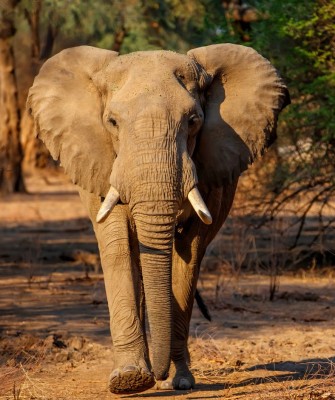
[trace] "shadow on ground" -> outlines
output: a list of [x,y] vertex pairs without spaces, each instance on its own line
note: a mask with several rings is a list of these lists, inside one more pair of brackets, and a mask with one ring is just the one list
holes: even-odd
[[[323,379],[326,377],[334,377],[335,373],[335,357],[331,357],[326,359],[322,358],[316,358],[303,360],[298,362],[294,361],[286,361],[255,365],[245,370],[250,371],[264,370],[278,372],[286,372],[285,374],[275,375],[274,380],[280,382],[292,380],[311,379]],[[255,378],[241,382],[238,386],[245,385],[263,383],[265,378]]]

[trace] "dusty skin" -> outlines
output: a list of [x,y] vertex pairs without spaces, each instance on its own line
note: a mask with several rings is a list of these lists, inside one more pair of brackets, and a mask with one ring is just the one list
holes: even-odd
[[[318,273],[311,271],[283,276],[274,301],[269,303],[269,277],[263,274],[235,275],[216,264],[215,273],[212,259],[205,259],[205,267],[198,286],[211,312],[213,321],[208,323],[194,305],[189,339],[193,373],[197,382],[195,390],[184,392],[151,390],[134,395],[114,395],[108,392],[107,383],[110,372],[113,368],[110,342],[108,310],[94,236],[88,219],[77,194],[70,183],[64,184],[64,177],[56,175],[29,179],[29,189],[36,194],[12,196],[9,200],[1,200],[0,207],[1,234],[0,293],[0,399],[53,399],[151,399],[232,399],[245,400],[268,399],[323,399],[330,400],[335,398],[335,363],[334,282],[331,269]],[[221,234],[230,234],[232,228],[228,222]]]

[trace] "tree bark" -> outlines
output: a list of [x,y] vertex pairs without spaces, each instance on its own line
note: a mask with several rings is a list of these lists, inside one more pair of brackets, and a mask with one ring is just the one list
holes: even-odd
[[43,48],[40,55],[40,60],[43,61],[47,59],[51,56],[55,40],[56,37],[58,33],[59,27],[55,26],[53,26],[49,21],[45,42]]
[[29,13],[28,9],[24,9],[24,14],[27,21],[30,27],[31,37],[31,47],[32,69],[34,77],[38,72],[40,65],[40,37],[39,26],[40,22],[41,0],[35,0],[32,5],[32,9]]
[[232,34],[238,35],[242,41],[247,42],[251,40],[250,34],[252,27],[252,23],[256,22],[262,19],[266,18],[266,16],[261,14],[257,9],[249,5],[243,0],[235,1],[230,0],[226,0],[222,2],[222,4],[225,11],[226,20],[230,29]]
[[18,2],[12,1],[8,10],[2,10],[0,17],[0,100],[0,194],[7,194],[20,191],[24,191],[24,186],[21,166],[22,156],[22,151],[20,141],[20,113],[18,100],[17,83],[15,73],[15,59],[11,39],[15,33],[15,28],[14,23],[11,17],[15,7]]
[[[42,8],[42,4],[41,0],[36,0],[31,11],[25,10],[25,17],[29,24],[31,37],[31,69],[32,77],[35,77],[38,73],[41,66],[44,61],[51,56],[52,51],[55,39],[58,33],[59,26],[53,26],[51,22],[49,21],[44,45],[41,50],[40,29],[40,15]],[[27,110],[23,110],[21,121],[21,141],[24,152],[24,160],[23,164],[25,168],[44,168],[53,163],[49,152],[41,141],[35,137],[33,120],[28,113]]]
[[111,50],[118,52],[120,52],[122,46],[125,38],[127,34],[127,30],[125,26],[125,19],[123,14],[122,13],[119,17],[119,19],[121,23],[119,28],[115,31],[114,36],[114,42]]

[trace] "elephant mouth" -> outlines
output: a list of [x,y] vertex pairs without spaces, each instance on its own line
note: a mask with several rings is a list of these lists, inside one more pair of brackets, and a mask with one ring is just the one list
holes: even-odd
[[[212,217],[197,187],[195,186],[188,192],[188,198],[194,210],[204,224],[209,225],[212,223]],[[119,192],[111,185],[110,188],[105,199],[102,204],[97,215],[96,220],[98,223],[103,221],[113,209],[118,202],[120,198]]]

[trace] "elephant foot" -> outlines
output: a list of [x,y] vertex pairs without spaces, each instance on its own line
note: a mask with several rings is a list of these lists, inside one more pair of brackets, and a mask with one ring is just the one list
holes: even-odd
[[195,386],[195,380],[192,374],[190,372],[189,375],[185,376],[181,375],[176,375],[173,379],[172,384],[174,389],[185,390],[189,390],[194,388]]
[[135,366],[127,366],[115,369],[110,376],[109,385],[109,390],[113,393],[134,393],[143,391],[148,389],[154,386],[155,381],[153,376],[148,369]]
[[163,390],[189,390],[195,387],[195,380],[191,372],[186,365],[181,368],[177,368],[174,375],[173,379],[169,379],[162,381],[156,381],[156,389]]

